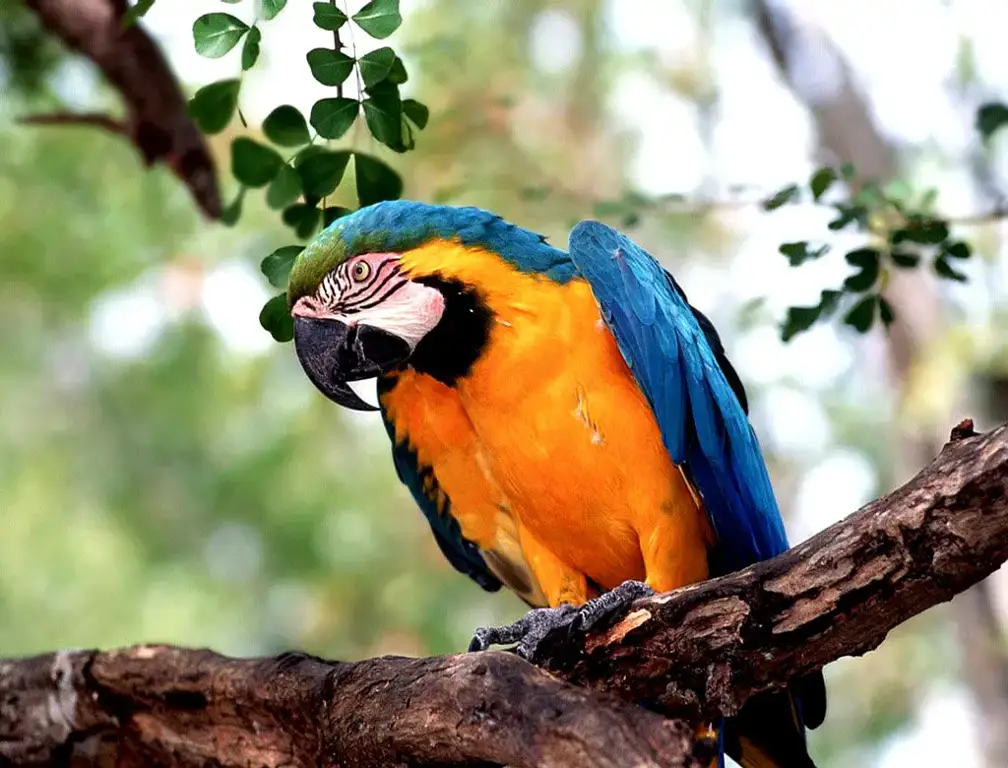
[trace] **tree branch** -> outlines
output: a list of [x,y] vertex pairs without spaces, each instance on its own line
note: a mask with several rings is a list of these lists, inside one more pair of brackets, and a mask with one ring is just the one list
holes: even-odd
[[109,117],[67,114],[26,117],[23,122],[39,124],[75,124],[96,126],[129,136],[148,166],[163,161],[190,190],[199,207],[209,219],[220,219],[222,207],[214,162],[201,133],[189,117],[187,102],[166,59],[155,42],[137,23],[125,29],[123,20],[127,10],[126,0],[26,0],[27,4],[40,18],[48,30],[63,41],[68,47],[93,61],[124,100],[128,113],[125,122]]
[[1008,424],[979,437],[968,419],[958,426],[938,457],[905,485],[777,557],[730,575],[636,602],[633,609],[615,625],[580,638],[543,644],[541,665],[571,682],[617,693],[673,716],[733,714],[749,697],[820,668],[842,656],[861,655],[877,647],[892,628],[981,581],[1008,560]]
[[[620,766],[698,766],[690,728],[612,697],[567,685],[510,654],[490,653],[416,659],[392,657],[337,664],[297,654],[257,660],[232,660],[208,651],[141,646],[117,652],[64,652],[0,664],[0,762],[33,767],[81,760],[94,765],[145,766],[357,766],[482,765],[615,767]],[[707,761],[715,754],[713,743],[696,751]]]
[[[503,652],[418,659],[384,658],[338,664],[296,654],[260,660],[233,660],[205,651],[143,646],[116,652],[65,652],[0,663],[0,763],[150,766],[324,765],[329,766],[497,765],[674,766],[701,765],[712,756],[712,744],[693,740],[691,723],[734,712],[754,693],[776,687],[846,655],[860,655],[878,646],[892,627],[980,581],[1008,559],[1008,424],[980,437],[968,421],[958,426],[939,457],[907,484],[777,558],[724,577],[640,601],[610,625],[573,638],[547,638],[540,662],[552,675]],[[616,697],[655,709],[647,712]]]

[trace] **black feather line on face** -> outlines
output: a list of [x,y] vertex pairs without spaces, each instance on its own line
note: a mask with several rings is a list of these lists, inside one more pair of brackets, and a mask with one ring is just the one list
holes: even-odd
[[366,304],[360,304],[343,308],[344,314],[350,314],[371,309],[381,304],[404,287],[409,284],[410,280],[402,279],[394,285],[385,293]]
[[[382,280],[375,281],[366,286],[362,285],[358,292],[341,302],[341,306],[348,309],[353,308],[359,309],[363,307],[364,303],[371,301],[384,288],[391,282],[398,277],[396,273],[392,273]],[[399,278],[402,285],[408,281],[404,278]]]

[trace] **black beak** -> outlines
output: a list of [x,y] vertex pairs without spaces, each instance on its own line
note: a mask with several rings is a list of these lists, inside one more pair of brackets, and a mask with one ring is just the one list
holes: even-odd
[[411,349],[405,340],[380,329],[365,325],[348,325],[335,320],[297,317],[294,321],[294,339],[297,356],[310,381],[327,397],[341,406],[360,411],[378,410],[362,399],[348,386],[347,382],[371,378],[387,371],[409,358]]

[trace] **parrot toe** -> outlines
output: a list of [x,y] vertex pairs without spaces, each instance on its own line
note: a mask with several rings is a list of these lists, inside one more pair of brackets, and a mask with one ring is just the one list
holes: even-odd
[[476,630],[469,646],[469,651],[483,651],[494,645],[509,645],[517,643],[515,651],[521,658],[531,661],[540,642],[553,631],[569,627],[580,611],[577,607],[567,604],[563,604],[555,608],[535,608],[512,624],[496,627],[484,627]]
[[569,634],[587,630],[639,598],[656,594],[645,582],[628,580],[617,587],[597,597],[578,607],[566,604],[553,608],[535,608],[512,624],[496,627],[484,627],[476,630],[469,646],[469,651],[483,651],[495,645],[516,645],[515,651],[521,658],[532,661],[541,642],[553,631],[564,630]]
[[576,618],[571,627],[571,631],[583,631],[591,628],[614,613],[626,608],[637,599],[654,595],[655,591],[643,581],[627,580],[618,586],[585,603],[579,610]]

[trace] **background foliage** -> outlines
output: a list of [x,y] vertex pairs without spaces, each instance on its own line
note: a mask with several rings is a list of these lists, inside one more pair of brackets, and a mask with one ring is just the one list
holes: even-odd
[[[82,129],[24,128],[14,117],[64,104],[83,111],[115,107],[93,71],[62,52],[18,3],[0,6],[0,53],[5,97],[0,105],[0,260],[4,276],[0,309],[0,655],[154,640],[211,646],[230,653],[267,653],[294,647],[333,657],[446,652],[463,649],[473,626],[516,617],[523,606],[508,594],[487,595],[446,566],[392,468],[384,435],[373,417],[341,412],[316,396],[287,347],[271,340],[290,337],[278,298],[294,254],[319,228],[361,204],[398,196],[490,208],[563,244],[574,221],[593,216],[623,228],[670,265],[695,303],[714,317],[750,390],[753,414],[794,540],[802,538],[905,478],[921,461],[903,449],[902,436],[946,431],[965,407],[982,422],[1005,417],[1001,218],[1000,178],[1008,115],[969,36],[961,35],[950,77],[966,98],[954,112],[969,138],[957,143],[929,133],[898,139],[899,173],[887,179],[815,150],[806,109],[783,98],[748,3],[514,0],[341,3],[165,0],[137,4],[136,17],[156,33],[192,90],[192,115],[210,136],[229,191],[228,228],[204,224],[170,173],[144,171],[122,139]],[[943,764],[942,752],[924,737],[936,717],[942,733],[959,732],[958,765],[981,765],[984,751],[957,614],[935,610],[900,629],[877,654],[830,667],[831,717],[812,742],[821,766]],[[940,298],[931,307],[936,330],[899,380],[885,362],[903,310],[890,304],[890,287],[909,273]],[[744,177],[717,136],[734,130],[747,160],[767,153],[775,169]],[[743,83],[767,101],[734,102],[726,49],[742,61]],[[864,88],[884,79],[892,63],[859,69]],[[692,178],[667,157],[685,163],[690,153],[704,158]],[[786,130],[802,138],[790,155],[774,135]],[[938,77],[914,58],[920,80]],[[995,582],[995,609],[1006,602]]]

